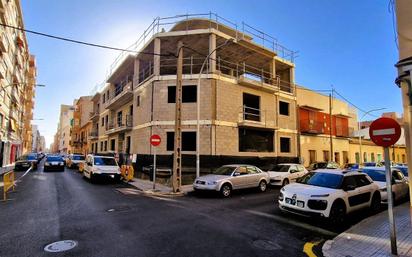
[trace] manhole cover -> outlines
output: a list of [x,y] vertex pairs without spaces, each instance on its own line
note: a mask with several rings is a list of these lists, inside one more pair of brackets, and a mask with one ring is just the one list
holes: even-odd
[[266,240],[256,240],[252,242],[253,246],[255,246],[257,248],[265,250],[278,250],[283,248],[278,244],[272,241]]
[[44,250],[48,252],[61,252],[69,250],[77,246],[77,242],[73,240],[61,240],[63,241],[59,241],[46,245],[44,248]]

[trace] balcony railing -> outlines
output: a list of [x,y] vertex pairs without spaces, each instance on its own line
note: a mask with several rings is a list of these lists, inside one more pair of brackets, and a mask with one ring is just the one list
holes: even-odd
[[111,109],[115,109],[120,107],[127,103],[128,101],[132,100],[133,96],[133,81],[129,80],[126,84],[122,86],[118,86],[111,96],[110,97],[106,102],[106,108]]
[[96,111],[90,112],[89,117],[89,119],[94,120],[98,118],[99,118],[99,114],[100,114],[98,110]]
[[305,119],[300,121],[300,130],[302,133],[319,134],[323,134],[328,132],[325,128],[325,123],[314,119]]
[[259,109],[246,106],[243,106],[241,111],[239,115],[239,120],[238,122],[240,126],[256,127],[267,128],[276,128],[277,124],[277,122],[276,115],[274,111],[270,111],[264,110]]
[[92,139],[90,140],[98,138],[98,131],[96,130],[92,130],[94,131],[89,132],[89,139]]
[[133,126],[132,117],[131,115],[126,115],[125,119],[118,120],[118,121],[114,123],[113,121],[109,123],[107,127],[106,134],[110,134],[124,131],[132,129]]

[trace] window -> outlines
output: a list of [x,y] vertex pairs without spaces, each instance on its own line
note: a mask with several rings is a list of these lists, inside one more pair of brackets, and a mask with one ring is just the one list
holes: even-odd
[[104,117],[101,118],[101,123],[102,125],[100,126],[104,127],[104,120],[105,122]]
[[103,141],[101,142],[100,143],[100,151],[104,151],[103,145]]
[[367,179],[365,175],[356,175],[358,176],[354,176],[358,187],[359,187],[365,186],[371,184],[371,182]]
[[129,115],[132,116],[133,116],[133,105],[130,105],[129,110]]
[[289,116],[289,104],[288,102],[280,101],[279,102],[279,114]]
[[357,183],[355,177],[356,176],[347,176],[343,178],[342,188],[347,188],[349,185],[355,188],[357,187]]
[[[182,88],[182,103],[194,103],[196,102],[197,94],[197,86],[195,85],[184,85]],[[176,86],[168,86],[168,103],[175,103],[176,101]]]
[[106,99],[106,93],[104,93],[102,97],[102,102],[105,103]]
[[375,162],[375,154],[373,153],[371,153],[371,162]]
[[107,141],[104,141],[104,151],[107,151]]
[[136,98],[136,106],[139,107],[140,105],[140,96],[139,94]]
[[0,128],[3,128],[4,123],[3,125],[4,119],[4,118],[3,114],[0,114]]
[[[196,132],[182,132],[181,145],[182,143],[182,151],[196,151]],[[167,151],[173,151],[174,149],[174,132],[167,132]]]
[[340,153],[339,152],[335,152],[334,155],[334,159],[336,163],[340,163]]
[[122,126],[122,111],[119,111],[117,114],[117,123],[119,127]]
[[243,128],[239,128],[238,132],[239,136],[239,152],[274,152],[274,141],[273,143],[274,131],[259,130],[249,129]]
[[[356,163],[360,163],[360,159],[359,152],[356,152],[355,155],[355,161]],[[379,158],[379,155],[378,156]]]
[[259,173],[259,172],[256,167],[252,166],[247,166],[247,170],[249,174],[255,174]]
[[365,151],[363,154],[363,162],[367,162],[367,154]]
[[110,144],[110,149],[111,151],[115,151],[115,139],[111,139]]
[[285,153],[289,153],[290,151],[290,138],[284,137],[280,137],[280,152]]
[[260,121],[260,115],[261,117],[260,108],[260,98],[259,96],[245,93],[243,93],[243,119],[245,120]]

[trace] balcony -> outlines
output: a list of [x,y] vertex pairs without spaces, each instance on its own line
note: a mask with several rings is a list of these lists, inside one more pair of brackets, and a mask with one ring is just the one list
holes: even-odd
[[99,111],[93,111],[95,112],[90,112],[90,114],[89,119],[94,121],[97,120],[98,120],[100,112],[99,114]]
[[6,68],[4,63],[2,62],[0,62],[0,79],[5,79],[6,77]]
[[349,130],[348,126],[337,125],[336,128],[336,136],[339,137],[349,137]]
[[325,127],[325,123],[320,121],[317,121],[313,119],[306,119],[300,121],[300,132],[304,133],[313,134],[323,134],[327,132],[328,132]]
[[89,132],[89,138],[90,140],[94,140],[98,139],[98,131],[96,130]]
[[125,120],[122,119],[117,121],[117,123],[110,122],[106,128],[107,128],[105,134],[108,135],[116,133],[123,132],[131,130],[133,126],[132,121],[132,117],[131,115],[127,115]]
[[13,87],[13,88],[10,95],[11,96],[11,100],[17,104],[18,104],[19,100],[18,101],[19,96],[16,88]]
[[122,86],[118,86],[114,93],[106,103],[106,108],[113,110],[117,109],[123,106],[127,103],[131,101],[133,98],[133,83],[134,82],[130,81],[128,83]]
[[[244,127],[250,127],[267,128],[271,128],[275,129],[276,128],[276,124],[275,113],[273,112],[267,112],[266,110],[262,110],[246,106],[243,106],[241,111],[239,115],[238,125]],[[269,114],[273,114],[272,116]]]

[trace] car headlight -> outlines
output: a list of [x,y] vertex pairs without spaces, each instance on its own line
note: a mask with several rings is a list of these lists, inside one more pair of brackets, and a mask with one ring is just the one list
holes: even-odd
[[47,162],[45,162],[45,166],[49,166],[50,164]]
[[64,162],[60,162],[59,165],[64,165]]
[[285,191],[285,189],[283,186],[280,191],[283,191],[281,192]]
[[215,185],[218,183],[215,181],[211,182],[207,182],[207,185]]
[[283,201],[284,197],[283,193],[281,191],[278,198],[279,201]]

